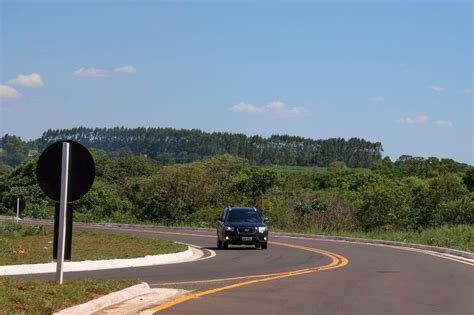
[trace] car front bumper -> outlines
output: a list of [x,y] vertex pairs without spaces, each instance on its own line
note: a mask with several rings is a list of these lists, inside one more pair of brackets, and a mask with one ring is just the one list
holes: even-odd
[[255,244],[266,243],[268,240],[268,232],[255,234],[251,235],[242,235],[235,232],[231,232],[227,231],[224,234],[224,239],[222,240],[229,244],[240,245],[251,245]]

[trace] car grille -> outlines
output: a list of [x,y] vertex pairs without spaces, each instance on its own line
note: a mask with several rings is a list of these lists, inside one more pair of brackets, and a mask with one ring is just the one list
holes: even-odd
[[251,234],[255,234],[256,232],[256,228],[254,227],[239,227],[237,230],[239,234],[246,234],[250,235]]

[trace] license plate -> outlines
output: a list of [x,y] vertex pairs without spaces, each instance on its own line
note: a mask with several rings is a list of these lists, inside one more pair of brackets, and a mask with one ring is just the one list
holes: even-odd
[[252,241],[252,237],[242,237],[242,241]]

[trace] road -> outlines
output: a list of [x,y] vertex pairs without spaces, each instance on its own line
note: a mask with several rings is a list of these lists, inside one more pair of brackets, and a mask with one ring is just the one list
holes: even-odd
[[[232,247],[228,250],[216,250],[215,232],[188,230],[171,230],[162,228],[89,227],[85,229],[106,230],[113,232],[154,237],[192,244],[214,250],[218,254],[212,258],[187,263],[149,267],[70,273],[65,273],[65,279],[92,277],[104,279],[121,279],[125,278],[140,279],[155,287],[181,288],[194,291],[182,300],[158,306],[153,310],[161,314],[214,314],[221,313],[246,314],[250,313],[267,314],[474,314],[474,270],[473,265],[419,252],[384,246],[272,236],[268,250],[259,250],[249,247]],[[54,279],[54,274],[27,276],[33,278]]]

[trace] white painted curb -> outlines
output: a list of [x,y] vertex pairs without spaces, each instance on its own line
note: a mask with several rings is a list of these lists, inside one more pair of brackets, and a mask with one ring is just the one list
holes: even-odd
[[62,310],[53,314],[90,314],[96,311],[135,297],[138,296],[150,293],[151,290],[148,284],[144,282],[140,284],[129,287],[120,291],[114,292],[91,301]]
[[[200,256],[197,249],[192,249],[189,245],[187,250],[182,252],[177,253],[147,256],[138,258],[124,259],[100,260],[73,262],[65,262],[64,272],[84,271],[99,270],[124,268],[150,266],[162,265],[166,264],[177,263],[197,259],[203,256],[202,251]],[[37,274],[46,273],[52,273],[56,272],[56,263],[52,261],[52,263],[0,266],[0,276],[13,275]]]

